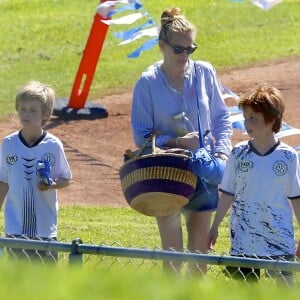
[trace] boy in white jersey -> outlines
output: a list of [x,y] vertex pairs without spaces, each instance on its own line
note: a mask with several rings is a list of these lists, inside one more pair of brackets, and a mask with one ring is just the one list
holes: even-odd
[[[59,139],[43,129],[52,113],[55,96],[54,90],[50,87],[35,81],[31,81],[20,89],[16,97],[15,106],[22,128],[4,138],[1,145],[0,168],[0,208],[6,197],[4,214],[5,222],[5,232],[7,237],[49,240],[57,240],[57,220],[58,210],[57,189],[65,188],[70,184],[71,176],[71,171],[65,155],[62,143]],[[56,253],[26,251],[25,257],[42,257],[56,260]],[[48,166],[48,170],[40,172],[39,163]],[[21,251],[13,249],[12,253],[20,255]]]
[[[257,89],[242,97],[239,103],[239,108],[243,111],[245,127],[251,140],[241,142],[234,147],[228,160],[220,188],[221,194],[216,213],[209,235],[209,245],[215,245],[218,235],[218,228],[225,215],[230,207],[230,234],[231,242],[230,255],[238,256],[293,260],[295,255],[300,258],[300,241],[295,251],[292,207],[299,226],[300,220],[300,180],[299,163],[296,151],[291,147],[277,139],[275,134],[280,131],[284,109],[282,95],[276,88],[266,85],[261,85]],[[248,280],[251,278],[257,280],[261,274],[259,269],[227,267],[227,271],[235,278]],[[291,272],[282,272],[274,275],[281,276],[284,281],[292,282]]]

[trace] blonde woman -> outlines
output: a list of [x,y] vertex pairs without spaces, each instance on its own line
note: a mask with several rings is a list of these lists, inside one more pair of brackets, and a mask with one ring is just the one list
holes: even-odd
[[[162,12],[158,44],[164,60],[155,63],[142,73],[135,86],[133,96],[131,122],[134,140],[137,146],[141,147],[149,133],[157,132],[156,145],[170,148],[195,149],[199,147],[197,104],[197,100],[200,108],[200,117],[202,132],[206,134],[206,146],[213,154],[226,160],[231,150],[231,141],[232,130],[229,118],[229,113],[221,95],[221,87],[214,68],[210,63],[202,61],[192,61],[190,55],[198,49],[195,40],[195,28],[185,17],[177,6]],[[216,209],[218,201],[218,186],[207,184],[208,192],[200,180],[199,180],[195,194],[187,206],[177,214],[164,217],[158,217],[157,221],[163,249],[168,250],[173,249],[179,251],[184,251],[181,218],[181,214],[185,215],[188,238],[187,249],[192,252],[207,253],[207,237],[210,225],[212,212]],[[178,136],[178,131],[172,124],[173,117],[183,112],[194,129]],[[179,270],[181,263],[172,263],[164,262],[165,268],[173,267]],[[206,267],[201,265],[200,270],[205,271]]]

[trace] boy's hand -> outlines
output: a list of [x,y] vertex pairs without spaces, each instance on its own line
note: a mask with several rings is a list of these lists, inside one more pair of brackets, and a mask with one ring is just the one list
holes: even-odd
[[36,172],[39,179],[45,186],[51,186],[52,184],[52,180],[49,176],[50,174],[51,166],[49,162],[45,160],[39,160],[37,163],[37,170]]
[[38,189],[41,191],[47,191],[51,189],[52,184],[50,185],[45,185],[41,180],[38,184]]

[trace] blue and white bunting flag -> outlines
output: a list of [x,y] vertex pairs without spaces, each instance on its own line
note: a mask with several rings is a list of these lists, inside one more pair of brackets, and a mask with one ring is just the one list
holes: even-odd
[[236,100],[239,100],[239,96],[237,95],[225,86],[223,85],[221,86],[222,90],[222,96],[225,101],[228,98],[232,98]]
[[239,106],[229,106],[228,108],[231,114],[240,114],[243,112],[237,107]]
[[149,27],[153,25],[154,23],[152,19],[150,19],[145,22],[145,23],[141,25],[130,29],[126,31],[118,32],[113,33],[114,36],[119,39],[126,40],[130,39],[131,37],[141,30],[142,30]]
[[103,2],[97,6],[96,11],[96,12],[104,18],[108,18],[109,13],[113,10],[114,6],[118,4],[128,4],[128,1],[126,0],[117,0],[115,1],[109,1]]
[[[158,28],[154,21],[151,17],[145,10],[142,4],[137,0],[117,0],[115,1],[107,1],[100,4],[97,8],[97,13],[101,15],[104,18],[102,22],[108,25],[129,25],[143,18],[147,19],[144,23],[123,32],[118,32],[114,33],[114,36],[122,40],[118,45],[125,45],[133,42],[139,39],[147,36],[151,38],[145,42],[138,48],[128,55],[128,58],[135,58],[139,56],[141,52],[153,48],[158,41]],[[140,11],[138,12],[123,16],[119,18],[113,19],[111,17],[127,11]]]
[[[252,4],[253,4],[264,10],[268,10],[274,6],[282,2],[284,0],[252,0]],[[229,0],[232,2],[242,2],[245,0]]]
[[110,17],[114,15],[115,14],[129,10],[137,10],[141,8],[142,6],[141,4],[137,3],[130,3],[132,4],[125,5],[120,7],[116,9],[111,10],[108,14],[108,17]]
[[243,132],[247,132],[246,131],[244,124],[244,119],[243,114],[239,113],[237,114],[231,114],[229,118],[229,119],[232,124],[232,128],[235,129],[239,130]]
[[298,157],[300,160],[300,145],[296,145],[298,146],[294,146],[294,148],[298,153]]
[[102,20],[102,22],[108,25],[126,25],[131,24],[142,18],[147,14],[144,13],[136,13],[132,14],[129,15],[125,16],[124,16],[118,19],[104,20]]
[[130,54],[129,53],[128,58],[135,58],[139,56],[142,51],[149,50],[153,48],[157,43],[158,42],[158,38],[156,36],[155,38],[148,40],[140,47],[134,51]]
[[[232,124],[232,128],[235,129],[242,131],[244,133],[246,133],[246,129],[244,123],[244,118],[242,113],[232,113],[229,118],[229,119]],[[283,122],[279,132],[274,135],[278,138],[282,138],[287,137],[292,135],[296,135],[300,134],[300,129],[292,127],[285,122]],[[237,112],[236,107],[232,106],[233,107],[229,107],[230,112]]]
[[127,39],[118,44],[120,45],[124,45],[130,43],[135,40],[139,39],[145,36],[156,37],[158,35],[158,31],[157,27],[151,27],[153,28],[143,29],[145,30],[140,30]]
[[300,129],[295,128],[291,126],[284,122],[283,122],[280,130],[276,135],[277,138],[280,138],[289,136],[293,135],[300,134]]
[[284,0],[252,0],[252,3],[260,8],[264,10],[269,10],[269,9],[283,1]]

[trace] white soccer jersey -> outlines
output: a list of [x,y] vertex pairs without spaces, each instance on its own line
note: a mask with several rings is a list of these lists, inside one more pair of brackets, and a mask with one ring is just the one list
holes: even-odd
[[234,195],[231,211],[230,221],[231,248],[230,253],[233,255],[247,255],[272,256],[286,254],[294,254],[295,251],[294,242],[293,215],[291,206],[288,198],[292,201],[300,201],[300,184],[299,163],[296,151],[291,147],[284,143],[280,142],[264,155],[259,155],[250,142],[246,141],[235,146],[228,160],[220,188],[222,192]]
[[36,172],[36,167],[37,161],[45,159],[50,162],[51,168],[50,176],[53,180],[60,178],[71,179],[71,171],[64,152],[63,146],[60,140],[48,132],[44,132],[44,135],[32,147],[28,147],[19,132],[14,132],[3,140],[1,147],[0,172],[0,180],[8,184],[9,188],[5,204],[5,230],[6,234],[23,235],[30,237],[37,237],[51,238],[57,236],[57,220],[58,208],[57,193],[56,189],[51,189],[43,192],[39,191],[37,186],[39,181]]

